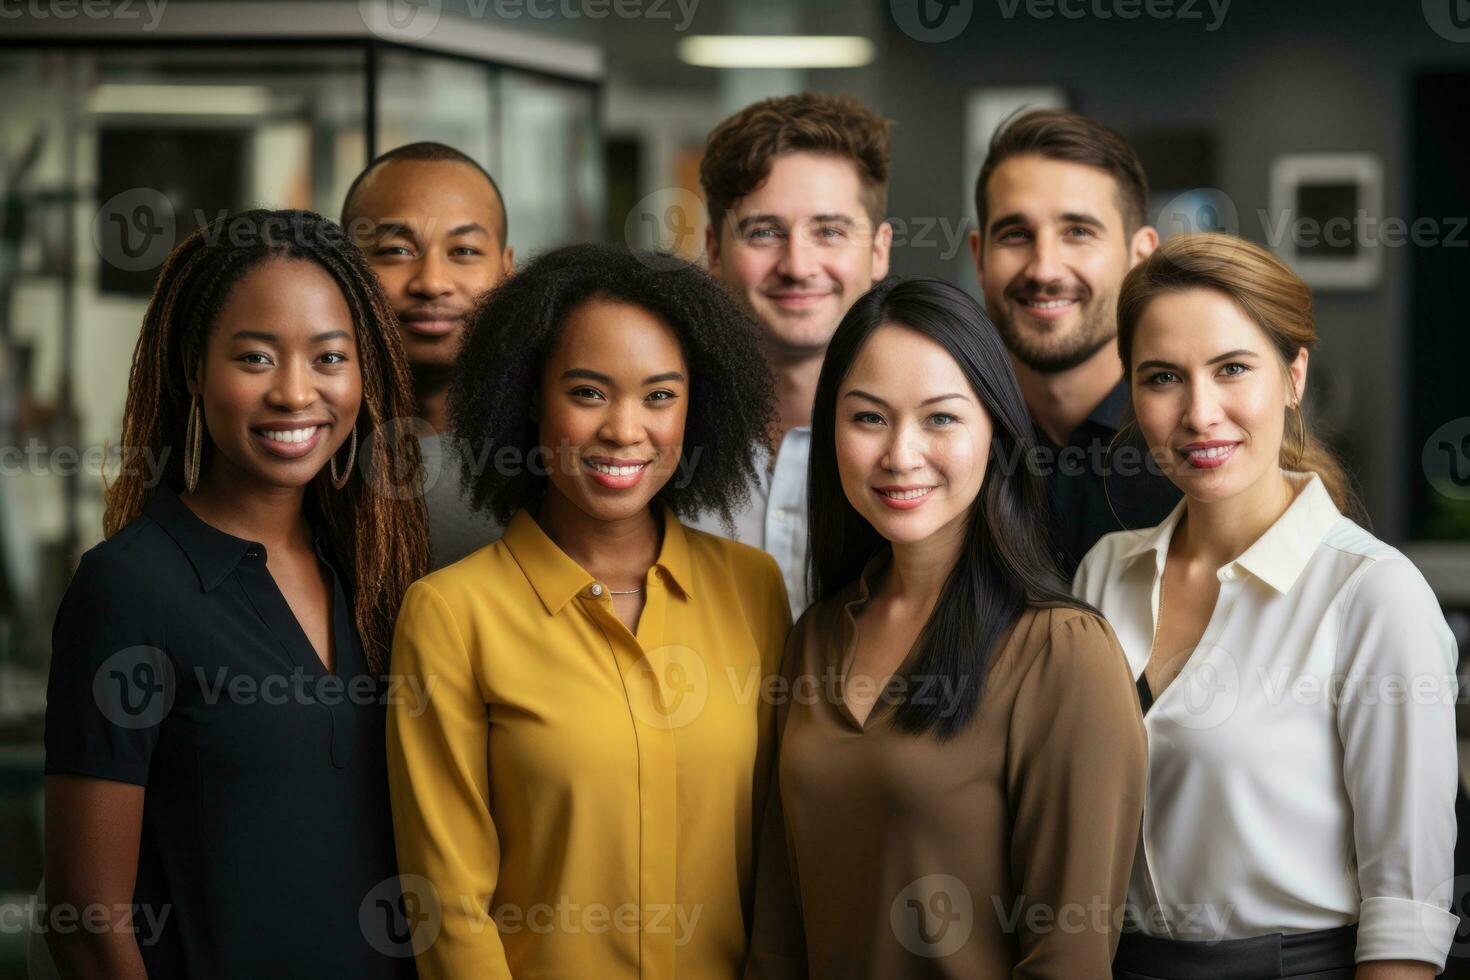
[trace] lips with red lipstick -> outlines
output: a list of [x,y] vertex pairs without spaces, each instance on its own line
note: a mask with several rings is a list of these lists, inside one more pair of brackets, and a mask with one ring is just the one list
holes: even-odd
[[1240,442],[1227,440],[1210,440],[1191,443],[1176,450],[1188,466],[1197,469],[1214,469],[1223,466],[1233,455]]
[[896,510],[914,510],[930,499],[936,487],[932,485],[886,485],[873,488],[875,495],[886,505]]
[[423,308],[405,311],[399,314],[399,318],[404,327],[413,333],[425,338],[436,338],[448,335],[461,327],[467,314],[465,310],[454,310],[439,308]]
[[643,478],[653,461],[648,459],[624,458],[597,455],[582,457],[583,468],[594,481],[607,489],[624,490],[636,486]]
[[284,422],[272,422],[251,428],[252,437],[259,446],[269,453],[283,459],[296,459],[309,455],[320,443],[330,423],[323,420],[304,420]]

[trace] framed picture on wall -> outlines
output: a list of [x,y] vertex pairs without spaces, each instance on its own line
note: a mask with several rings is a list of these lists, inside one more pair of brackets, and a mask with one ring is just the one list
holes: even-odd
[[1382,276],[1382,254],[1378,239],[1382,214],[1383,175],[1381,161],[1372,154],[1345,153],[1341,154],[1297,154],[1278,157],[1272,164],[1270,175],[1270,216],[1265,232],[1272,248],[1313,288],[1356,290],[1376,288]]

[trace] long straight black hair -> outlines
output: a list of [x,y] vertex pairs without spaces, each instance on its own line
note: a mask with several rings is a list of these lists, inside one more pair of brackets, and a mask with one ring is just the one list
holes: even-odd
[[[1029,603],[1054,602],[1091,609],[1071,596],[1050,552],[1047,513],[1040,480],[1031,467],[1035,432],[1002,340],[984,310],[965,292],[939,279],[886,279],[857,300],[837,328],[823,363],[815,397],[808,479],[810,586],[816,602],[831,599],[851,583],[886,542],[844,495],[834,446],[838,391],[866,342],[880,326],[896,324],[940,344],[958,364],[991,421],[994,436],[983,484],[969,513],[962,549],[928,620],[919,633],[903,674],[909,681],[950,679],[958,700],[926,698],[923,703],[905,698],[895,708],[894,723],[907,732],[947,739],[964,729],[975,713],[994,648]],[[928,690],[911,682],[905,690]]]

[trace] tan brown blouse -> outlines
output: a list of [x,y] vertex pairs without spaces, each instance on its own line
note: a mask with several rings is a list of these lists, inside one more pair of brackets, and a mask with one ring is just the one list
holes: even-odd
[[[866,580],[857,581],[840,595],[807,611],[788,640],[777,709],[780,740],[776,794],[766,811],[757,872],[755,916],[746,978],[803,977],[838,980],[924,978],[1049,978],[1083,980],[1108,978],[1141,821],[1146,771],[1146,743],[1134,681],[1113,632],[1102,618],[1064,605],[1030,605],[995,649],[978,712],[967,728],[949,741],[906,734],[891,724],[893,712],[882,695],[863,726],[842,704],[842,683],[855,643],[854,612],[868,597]],[[941,686],[915,684],[909,696],[954,697]]]

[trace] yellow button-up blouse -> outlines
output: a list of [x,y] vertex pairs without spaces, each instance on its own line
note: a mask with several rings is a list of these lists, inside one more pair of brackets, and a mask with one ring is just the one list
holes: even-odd
[[745,958],[753,872],[753,828],[763,804],[775,723],[764,681],[776,673],[791,617],[780,572],[773,558],[753,548],[685,527],[666,511],[659,559],[647,574],[645,604],[635,635],[616,617],[606,587],[571,560],[524,510],[513,517],[501,540],[411,585],[397,623],[391,667],[400,691],[389,708],[388,753],[397,850],[421,978],[716,979],[738,977]]

